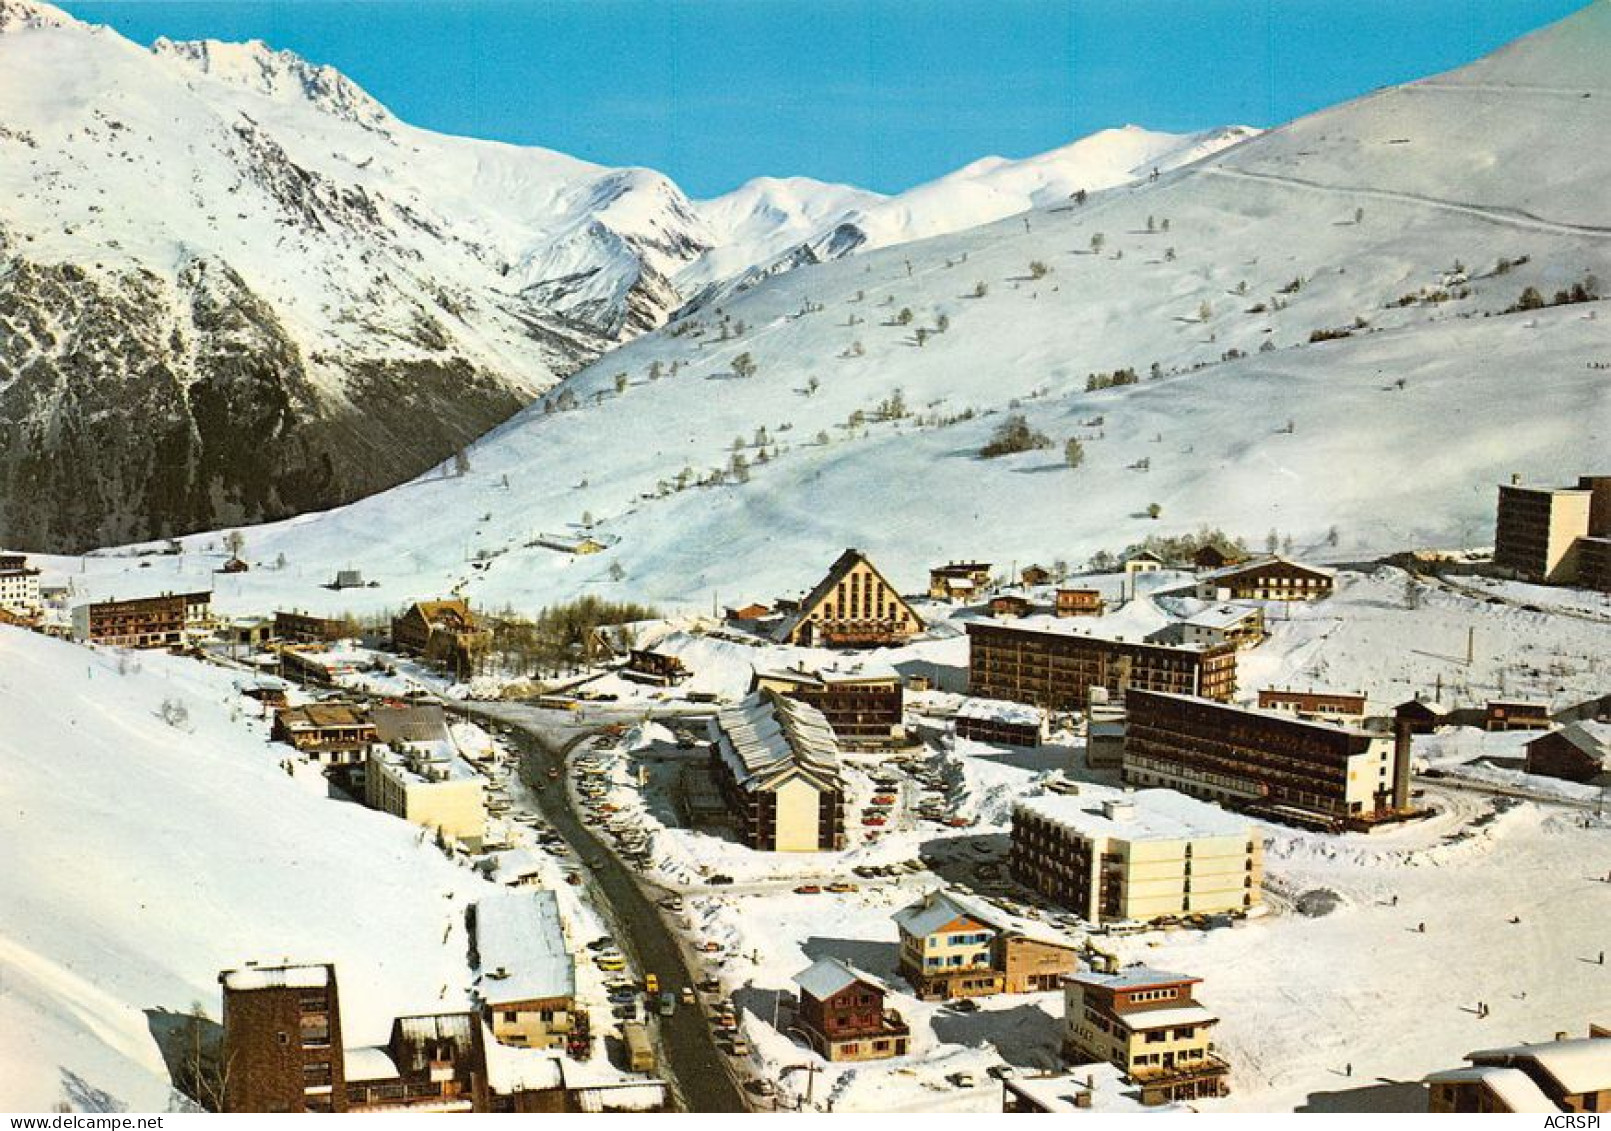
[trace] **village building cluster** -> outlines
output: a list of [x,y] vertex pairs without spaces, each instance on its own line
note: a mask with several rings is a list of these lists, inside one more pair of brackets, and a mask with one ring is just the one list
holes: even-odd
[[[685,690],[699,674],[686,654],[606,627],[589,646],[624,680],[689,703],[717,700],[693,717],[705,745],[684,758],[682,812],[710,814],[752,853],[837,854],[854,845],[854,780],[874,782],[861,833],[875,840],[890,805],[877,765],[932,742],[970,756],[966,743],[1031,753],[1078,733],[1086,771],[1114,784],[1093,797],[1068,775],[1011,800],[1004,871],[1044,918],[1032,921],[946,882],[891,915],[898,979],[889,981],[829,954],[796,973],[795,1033],[823,1061],[862,1062],[909,1057],[917,1042],[891,995],[954,1003],[1004,994],[1059,993],[1062,1072],[1003,1081],[1004,1111],[1123,1111],[1191,1104],[1227,1094],[1233,1072],[1212,1041],[1219,1018],[1197,999],[1203,977],[1118,961],[1050,924],[1065,914],[1090,931],[1239,924],[1263,911],[1264,843],[1258,820],[1327,833],[1366,832],[1420,815],[1412,785],[1414,738],[1457,725],[1527,733],[1524,772],[1569,782],[1611,784],[1611,696],[1566,711],[1520,694],[1459,705],[1417,695],[1390,709],[1348,689],[1239,686],[1283,605],[1326,601],[1337,590],[1338,572],[1275,553],[1253,556],[1205,543],[1187,563],[1138,549],[1119,562],[1123,588],[1071,584],[1066,570],[1031,565],[998,578],[991,562],[954,560],[930,569],[926,598],[966,641],[965,686],[941,692],[941,677],[872,650],[902,648],[929,630],[922,597],[904,597],[864,552],[847,548],[804,596],[733,606],[715,630],[756,650],[747,687],[724,697]],[[578,991],[577,954],[554,891],[516,880],[467,909],[475,1008],[397,1017],[384,1045],[344,1047],[334,966],[249,966],[224,972],[220,1101],[225,1111],[554,1111],[609,1104],[557,1066],[587,1054],[592,1021]],[[57,621],[75,640],[104,647],[189,649],[220,636],[273,657],[275,667],[242,687],[272,717],[271,736],[354,800],[430,831],[447,852],[478,853],[490,842],[501,799],[458,740],[440,703],[350,692],[352,679],[376,666],[375,650],[356,646],[352,620],[289,609],[228,623],[214,613],[210,591],[85,601]],[[1432,1111],[1593,1112],[1611,1105],[1611,1033],[1596,1029],[1586,1038],[1484,1050],[1427,1079]],[[1573,488],[1500,487],[1493,569],[1508,576],[1611,591],[1611,477],[1583,477]],[[389,621],[389,651],[463,680],[493,648],[493,628],[462,596],[411,602]],[[23,554],[0,554],[0,617],[39,626],[55,600]],[[623,1028],[629,1067],[653,1065],[645,1026]],[[558,1054],[552,1072],[508,1069],[515,1051]],[[1160,621],[1118,618],[1145,587]],[[291,702],[292,681],[322,697]],[[233,555],[220,573],[251,568]]]

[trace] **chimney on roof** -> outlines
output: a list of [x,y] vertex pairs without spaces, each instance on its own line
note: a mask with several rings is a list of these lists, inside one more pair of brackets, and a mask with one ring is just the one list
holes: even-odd
[[1512,486],[1521,485],[1522,478],[1519,473],[1512,473],[1510,480]]
[[1110,820],[1117,821],[1127,821],[1133,819],[1135,812],[1134,805],[1128,800],[1108,800],[1103,802],[1102,807],[1103,815]]
[[1565,1031],[1556,1031],[1554,1038],[1555,1041],[1564,1041],[1569,1038],[1569,1034]]
[[1084,1109],[1093,1107],[1093,1093],[1089,1089],[1075,1093],[1074,1100],[1075,1107]]

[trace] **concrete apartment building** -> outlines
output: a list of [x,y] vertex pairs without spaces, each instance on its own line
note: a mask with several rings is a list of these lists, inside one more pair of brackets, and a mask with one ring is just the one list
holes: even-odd
[[1109,921],[1143,922],[1203,913],[1244,912],[1262,901],[1263,842],[1247,819],[1171,790],[1153,789],[1098,803],[1075,796],[1049,795],[1021,800],[1014,804],[1009,865],[1013,878],[1094,924]]
[[897,744],[906,738],[903,723],[903,687],[899,673],[889,664],[871,659],[808,666],[800,662],[783,668],[757,668],[750,689],[773,691],[817,708],[826,719],[843,749],[876,749]]
[[1528,581],[1557,584],[1581,584],[1607,589],[1606,559],[1611,537],[1611,476],[1582,476],[1574,487],[1537,487],[1522,485],[1519,476],[1499,487],[1493,561],[1496,570]]
[[26,554],[0,553],[0,608],[15,613],[27,615],[39,612],[43,606],[41,601],[40,570],[28,566]]
[[969,693],[977,697],[1014,700],[1056,711],[1084,710],[1091,687],[1105,688],[1115,700],[1122,700],[1131,689],[1146,689],[1227,700],[1235,693],[1237,652],[1234,645],[1172,645],[1104,637],[1076,631],[1077,621],[1035,618],[1011,624],[976,621],[967,624],[969,643]]
[[1063,1056],[1072,1063],[1105,1062],[1123,1071],[1141,1090],[1142,1102],[1149,1105],[1222,1096],[1227,1093],[1228,1064],[1211,1051],[1211,1033],[1219,1019],[1194,999],[1193,989],[1202,979],[1136,965],[1116,972],[1081,972],[1064,980],[1065,1006]]
[[563,1048],[577,1027],[575,964],[567,942],[557,897],[549,890],[509,891],[478,900],[474,906],[474,947],[479,976],[477,990],[494,1037],[499,1043],[526,1048]]
[[844,846],[844,789],[840,772],[839,745],[825,716],[813,706],[770,691],[757,691],[738,704],[721,708],[711,725],[711,768],[723,798],[734,817],[742,842],[756,850],[806,852],[838,850]]
[[211,591],[180,594],[163,594],[151,597],[95,602],[75,606],[72,611],[72,636],[75,641],[131,648],[162,648],[178,646],[207,634],[212,630]]
[[482,777],[462,757],[452,739],[439,706],[418,706],[403,708],[376,708],[371,714],[378,741],[371,747],[364,775],[365,804],[373,808],[432,829],[471,848],[479,847],[485,835],[486,811]]
[[1128,785],[1174,789],[1204,799],[1248,807],[1264,815],[1329,826],[1339,823],[1368,823],[1400,813],[1409,807],[1410,763],[1407,750],[1400,757],[1393,736],[1185,696],[1138,690],[1127,697],[1128,714],[1122,776]]

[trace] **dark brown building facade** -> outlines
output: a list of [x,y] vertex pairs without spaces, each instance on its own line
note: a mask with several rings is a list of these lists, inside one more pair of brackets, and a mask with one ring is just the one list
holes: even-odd
[[885,990],[841,961],[826,957],[794,977],[800,989],[799,1026],[814,1051],[829,1061],[858,1061],[904,1056],[908,1050],[910,1031],[898,1012],[885,1008]]
[[1408,806],[1408,758],[1397,758],[1392,737],[1184,696],[1138,690],[1129,696],[1122,777],[1127,784],[1168,788],[1209,800],[1314,814],[1336,821],[1379,819]]
[[398,651],[421,656],[428,660],[446,665],[457,674],[466,674],[475,659],[492,645],[492,632],[483,626],[464,599],[453,599],[416,602],[392,621],[392,641]]
[[91,603],[73,609],[74,637],[78,640],[119,647],[154,648],[177,646],[185,642],[187,631],[205,627],[210,617],[210,591],[184,594],[165,594],[151,597]]
[[301,643],[325,643],[341,639],[349,635],[351,626],[344,620],[317,616],[296,611],[275,611],[272,636],[282,641]]
[[223,997],[223,1110],[227,1112],[326,1112],[346,1110],[339,1004],[334,966],[322,965],[279,967],[248,967],[219,974]]
[[1061,711],[1084,710],[1091,686],[1105,687],[1114,698],[1123,699],[1130,689],[1155,690],[1227,700],[1235,693],[1237,653],[1235,645],[1181,646],[1114,640],[1023,626],[972,622],[967,625],[970,644],[970,694],[984,698],[1009,699]]

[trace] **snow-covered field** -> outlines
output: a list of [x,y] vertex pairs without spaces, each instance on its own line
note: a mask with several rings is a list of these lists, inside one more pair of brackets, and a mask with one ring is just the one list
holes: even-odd
[[[1611,1013],[1611,968],[1598,963],[1611,921],[1611,823],[1582,811],[1431,789],[1433,816],[1386,833],[1325,836],[1261,824],[1266,841],[1269,913],[1228,929],[1155,931],[1099,937],[1098,945],[1122,958],[1202,976],[1199,998],[1219,1015],[1218,1049],[1233,1065],[1231,1097],[1200,1105],[1205,1110],[1274,1111],[1312,1104],[1370,1107],[1365,1097],[1326,1099],[1323,1094],[1416,1080],[1477,1048],[1578,1032]],[[832,1097],[833,1110],[997,1110],[994,1092],[953,1088],[950,1074],[1008,1063],[1022,1071],[1056,1067],[1062,1007],[1057,993],[981,998],[982,1011],[966,1015],[912,997],[897,973],[897,931],[889,916],[941,880],[928,872],[899,881],[865,881],[857,893],[800,895],[780,886],[688,898],[690,936],[720,945],[710,967],[745,1013],[743,1030],[754,1050],[747,1071],[779,1082],[788,1107],[804,1095],[805,1076],[781,1071],[807,1055],[788,1031],[793,976],[818,957],[836,956],[884,980],[915,1037],[909,1056],[880,1064],[827,1064],[815,1084],[815,1098]],[[972,841],[1005,830],[999,822],[943,844],[933,837],[922,849],[950,878],[967,875],[954,861],[991,859],[971,852]],[[1296,910],[1298,898],[1319,891],[1335,908],[1315,918]],[[1028,790],[1035,774],[996,767],[995,774]],[[1101,798],[1109,787],[1086,784],[1083,793]],[[1476,1002],[1488,1003],[1488,1017],[1476,1017]]]
[[[297,761],[289,748],[270,741],[258,704],[238,694],[241,675],[181,657],[83,648],[10,628],[0,628],[0,786],[7,872],[0,894],[0,1109],[45,1111],[64,1101],[78,1110],[164,1110],[173,1101],[159,1043],[195,1007],[218,1018],[217,972],[250,961],[336,962],[346,1044],[384,1043],[395,1015],[467,1009],[472,988],[465,915],[469,903],[502,887],[440,851],[423,829],[330,795],[318,772],[287,774],[281,763]],[[556,890],[576,946],[602,933],[601,920],[563,878],[559,861],[527,848],[512,858]],[[578,968],[580,999],[607,1019],[601,974],[585,962]],[[467,752],[484,757],[493,743],[479,728],[457,723],[454,735]],[[594,1074],[610,1075],[599,1042]]]

